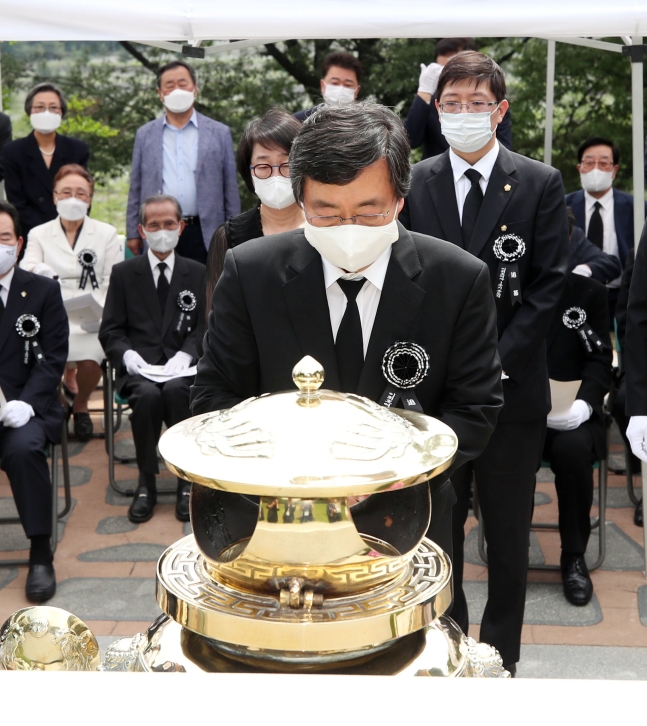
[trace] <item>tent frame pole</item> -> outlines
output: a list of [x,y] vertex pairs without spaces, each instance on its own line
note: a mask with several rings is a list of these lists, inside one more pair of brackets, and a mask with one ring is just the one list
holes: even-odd
[[556,41],[551,39],[547,44],[547,71],[546,94],[546,108],[545,131],[544,156],[544,163],[548,165],[552,164],[553,129],[554,121],[554,96],[555,74],[556,46]]

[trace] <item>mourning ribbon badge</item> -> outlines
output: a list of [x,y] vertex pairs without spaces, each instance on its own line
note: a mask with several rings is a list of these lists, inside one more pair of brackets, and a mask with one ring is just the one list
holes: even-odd
[[380,400],[380,404],[388,408],[395,408],[401,400],[404,409],[424,412],[417,398],[413,389],[421,383],[428,373],[429,367],[429,356],[422,346],[412,342],[400,342],[395,343],[386,350],[382,362],[382,371],[387,383],[385,390]]
[[494,253],[499,262],[495,294],[497,301],[502,299],[504,287],[507,279],[512,304],[522,303],[522,299],[518,263],[525,253],[526,245],[521,238],[513,234],[506,234],[496,239],[493,246]]
[[24,340],[24,355],[23,360],[26,365],[29,361],[29,353],[30,347],[37,362],[40,363],[44,360],[44,356],[37,335],[40,329],[40,323],[36,316],[29,314],[23,314],[16,321],[16,329],[18,333]]
[[93,289],[98,289],[99,286],[95,271],[95,266],[98,260],[96,252],[94,250],[86,248],[78,253],[77,258],[82,267],[82,271],[79,288],[84,290],[89,276]]
[[581,341],[588,353],[592,353],[594,349],[602,349],[603,345],[602,341],[593,330],[590,325],[586,323],[587,318],[586,313],[581,307],[570,307],[564,313],[562,317],[563,324],[568,328],[576,331]]
[[177,332],[182,333],[186,322],[188,333],[191,329],[189,325],[190,319],[190,313],[196,309],[197,301],[195,294],[189,290],[185,290],[180,292],[177,299],[177,305],[180,310],[180,314],[176,330]]

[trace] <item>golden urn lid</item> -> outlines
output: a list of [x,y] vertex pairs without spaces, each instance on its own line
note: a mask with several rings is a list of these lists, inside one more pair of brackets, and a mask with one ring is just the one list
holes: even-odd
[[172,472],[189,481],[224,491],[263,496],[314,497],[340,497],[364,495],[412,486],[438,475],[451,464],[457,448],[457,437],[450,427],[424,414],[401,410],[394,412],[360,396],[320,389],[324,379],[323,367],[309,355],[293,368],[293,378],[298,390],[251,398],[230,409],[199,415],[171,427],[160,439],[158,450]]

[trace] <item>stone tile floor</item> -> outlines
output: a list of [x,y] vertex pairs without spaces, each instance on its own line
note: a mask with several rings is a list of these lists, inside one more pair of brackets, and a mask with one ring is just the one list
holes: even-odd
[[[98,636],[102,649],[118,637],[132,635],[146,628],[160,611],[154,597],[156,561],[164,548],[191,530],[174,518],[174,479],[163,469],[158,481],[161,494],[153,519],[141,525],[131,525],[126,516],[129,499],[113,492],[109,486],[106,454],[103,440],[95,439],[86,444],[70,443],[74,507],[66,521],[61,523],[62,538],[55,557],[59,592],[51,602],[80,616]],[[610,475],[607,515],[608,551],[603,566],[592,574],[596,596],[586,608],[574,608],[563,597],[559,572],[530,570],[521,662],[518,671],[519,677],[625,678],[647,679],[647,581],[644,577],[643,532],[633,524],[633,510],[626,491],[624,475]],[[470,634],[478,638],[478,626],[487,593],[487,569],[478,556],[475,519],[470,518],[467,528],[465,580],[472,622]],[[0,567],[0,624],[14,611],[28,605],[24,595],[27,567]],[[542,469],[538,476],[535,516],[538,521],[555,521],[557,510],[551,472]],[[531,562],[559,562],[559,540],[556,532],[534,531],[531,544]],[[27,556],[27,542],[19,525],[0,526],[0,558]],[[0,517],[14,510],[6,476],[0,471]],[[125,490],[135,485],[133,465],[116,465],[116,476]],[[119,451],[133,451],[127,420],[117,435]],[[611,455],[612,466],[624,462],[619,436],[614,431]],[[597,537],[592,537],[590,551],[597,547]],[[95,429],[100,429],[100,417],[95,417]]]

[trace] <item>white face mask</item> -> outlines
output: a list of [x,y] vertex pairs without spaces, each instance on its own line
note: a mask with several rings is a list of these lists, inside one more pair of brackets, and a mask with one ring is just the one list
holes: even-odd
[[62,219],[70,221],[78,221],[82,219],[86,216],[89,206],[87,203],[74,197],[58,200],[56,207],[57,212]]
[[195,102],[195,92],[182,89],[176,89],[164,96],[164,104],[168,110],[174,113],[182,113],[189,110]]
[[590,172],[580,174],[581,185],[584,190],[590,192],[601,192],[611,188],[613,181],[613,171],[603,171],[597,168],[593,168]]
[[493,112],[448,114],[441,111],[441,131],[451,147],[459,151],[468,153],[477,151],[485,146],[493,136],[494,132],[491,128],[491,115],[497,111],[498,107]]
[[315,227],[306,220],[304,230],[306,239],[320,254],[337,267],[350,272],[355,272],[370,265],[390,246],[399,238],[399,232],[395,213],[392,221],[385,225],[376,227],[369,227],[357,224],[348,224],[335,227]]
[[354,102],[355,98],[356,90],[339,85],[330,85],[324,83],[324,87],[323,96],[326,103],[330,105],[342,106],[349,105]]
[[60,127],[62,119],[62,115],[48,111],[37,113],[32,113],[30,116],[30,121],[33,129],[42,133],[51,133]]
[[260,179],[253,177],[254,190],[260,199],[262,203],[268,207],[279,210],[283,209],[295,203],[295,198],[293,193],[290,179],[280,176],[272,176],[266,179]]
[[18,245],[9,246],[9,245],[0,244],[0,275],[3,275],[9,271],[15,264]]
[[164,253],[171,251],[177,246],[180,234],[179,226],[177,230],[161,230],[153,232],[145,231],[146,240],[153,251]]

